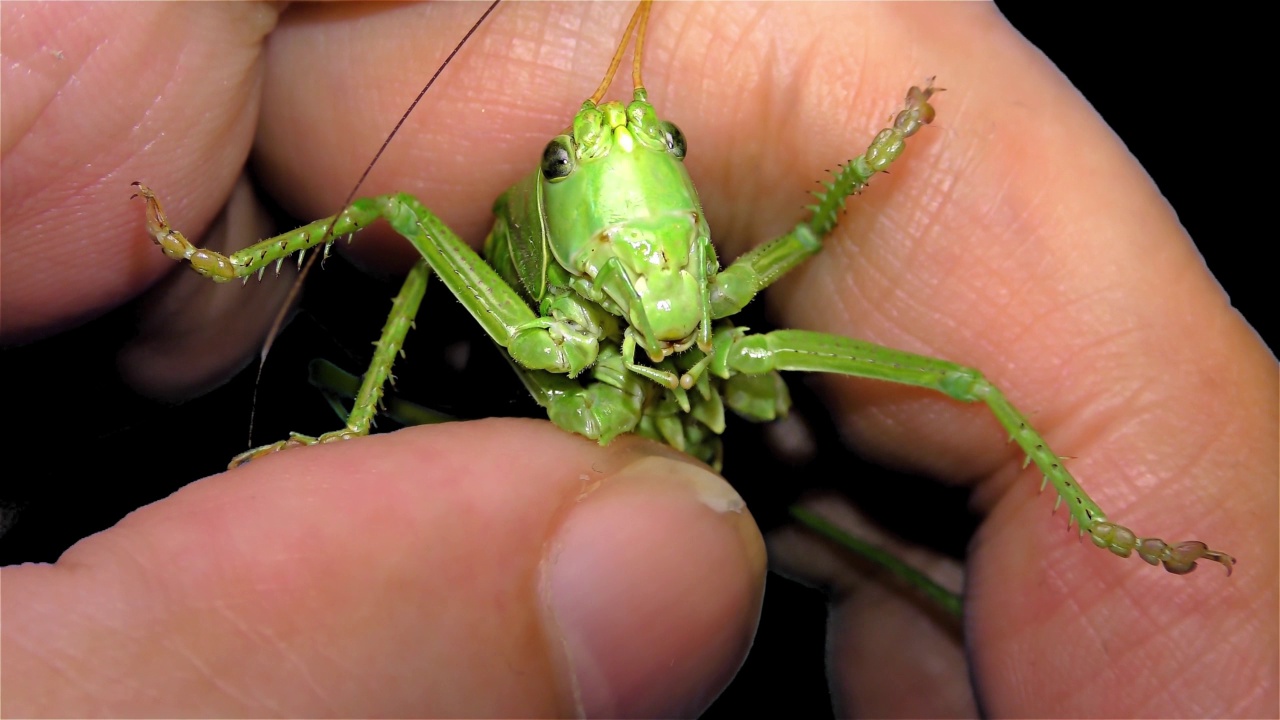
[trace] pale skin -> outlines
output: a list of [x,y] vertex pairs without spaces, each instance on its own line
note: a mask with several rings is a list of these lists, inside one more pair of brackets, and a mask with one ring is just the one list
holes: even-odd
[[[789,227],[821,169],[862,148],[912,84],[942,73],[936,125],[916,136],[899,164],[859,199],[823,254],[767,293],[778,324],[865,338],[982,367],[1031,417],[1102,506],[1139,533],[1207,541],[1240,559],[1230,580],[1212,563],[1183,578],[1073,542],[983,411],[910,389],[833,378],[826,385],[844,434],[869,454],[949,479],[972,481],[986,520],[969,552],[965,652],[931,678],[938,704],[876,694],[891,667],[918,674],[941,652],[935,628],[905,614],[900,596],[849,595],[834,626],[859,642],[833,642],[837,701],[871,715],[972,712],[969,672],[987,713],[1019,715],[1277,715],[1276,363],[1209,277],[1170,210],[1117,140],[1050,65],[985,6],[671,6],[655,8],[645,80],[659,112],[679,123],[690,141],[689,165],[725,257]],[[57,564],[4,570],[4,711],[9,714],[548,714],[573,710],[533,577],[546,570],[544,544],[627,519],[654,547],[629,557],[625,576],[684,579],[679,631],[664,635],[697,671],[678,699],[627,696],[634,712],[694,712],[729,679],[748,643],[764,579],[761,541],[748,516],[660,498],[688,497],[686,484],[658,490],[647,476],[609,484],[639,444],[601,448],[536,421],[495,421],[416,429],[332,447],[287,452],[215,480],[199,482],[75,547]],[[123,302],[175,267],[149,241],[127,183],[142,179],[163,193],[172,219],[196,238],[225,201],[251,142],[269,185],[300,218],[332,213],[423,78],[479,8],[331,9],[271,31],[275,11],[256,6],[94,7],[91,21],[71,26],[67,10],[5,5],[5,55],[38,71],[4,78],[5,339],[41,333]],[[626,19],[624,8],[508,6],[431,97],[428,119],[401,136],[363,192],[411,191],[478,245],[492,199],[528,166],[594,85]],[[408,247],[389,233],[364,233],[352,251],[402,264]],[[22,14],[64,16],[25,36],[47,37],[62,59],[8,37]],[[212,342],[234,360],[257,349],[260,335],[240,326]],[[190,346],[162,364],[171,387],[208,350]],[[619,644],[638,648],[655,639],[645,626],[613,625]],[[602,485],[582,500],[581,468],[604,468]],[[837,570],[804,568],[846,590]],[[467,14],[448,23],[423,21],[426,12]],[[74,67],[75,89],[47,102]],[[1154,376],[1163,367],[1178,368],[1177,384]],[[66,214],[69,195],[91,211]],[[250,668],[249,657],[290,657]]]

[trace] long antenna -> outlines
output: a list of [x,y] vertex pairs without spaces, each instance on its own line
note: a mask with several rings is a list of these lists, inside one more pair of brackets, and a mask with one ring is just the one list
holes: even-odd
[[637,34],[635,50],[633,56],[633,85],[636,90],[644,87],[641,77],[643,52],[647,26],[650,13],[651,0],[643,0],[637,10],[637,15],[643,10]]
[[602,81],[590,98],[591,103],[598,104],[603,98],[612,82],[627,47],[638,24],[640,29],[638,34],[636,51],[634,55],[633,76],[637,88],[641,87],[640,78],[640,69],[641,47],[651,5],[651,0],[642,0],[635,11],[626,29],[616,50],[609,67]]
[[[494,0],[461,39],[427,82],[397,122],[346,197],[341,206],[345,209],[352,202],[373,168],[419,103],[458,53],[502,1]],[[290,309],[297,298],[305,278],[314,265],[317,258],[327,255],[328,243],[325,252],[314,252],[302,267],[287,296],[274,318],[259,355],[259,362],[253,390],[249,427],[249,445],[252,446],[253,427],[257,393],[266,359],[274,342],[282,327]],[[333,242],[331,236],[334,223],[332,221],[324,234],[328,242]]]

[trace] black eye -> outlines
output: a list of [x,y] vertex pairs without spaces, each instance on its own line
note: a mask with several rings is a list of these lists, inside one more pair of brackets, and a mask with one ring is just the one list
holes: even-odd
[[541,163],[541,171],[545,179],[552,182],[564,179],[573,172],[575,165],[572,149],[572,141],[568,136],[560,135],[549,142],[543,152]]
[[685,157],[687,150],[686,140],[682,132],[675,124],[668,121],[663,121],[660,125],[661,136],[671,154],[680,159]]

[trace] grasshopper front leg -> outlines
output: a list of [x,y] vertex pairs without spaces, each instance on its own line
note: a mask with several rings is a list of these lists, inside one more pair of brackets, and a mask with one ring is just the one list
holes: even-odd
[[725,378],[737,373],[758,375],[774,371],[828,372],[933,389],[961,402],[983,402],[1028,457],[1024,465],[1034,463],[1044,476],[1044,482],[1053,484],[1058,496],[1057,504],[1065,501],[1070,512],[1068,523],[1076,522],[1082,534],[1087,532],[1094,544],[1125,558],[1136,552],[1151,565],[1161,564],[1172,574],[1190,573],[1201,558],[1221,563],[1230,575],[1235,559],[1229,555],[1209,548],[1204,542],[1192,541],[1169,544],[1157,538],[1141,538],[1126,527],[1107,521],[1106,516],[1069,473],[1061,459],[997,387],[985,379],[979,371],[950,362],[884,347],[876,344],[823,333],[794,330],[783,330],[764,334],[748,335],[735,339],[729,348],[717,350],[717,361],[710,371]]
[[377,343],[374,357],[344,428],[315,437],[293,433],[289,439],[248,451],[231,461],[232,467],[288,447],[346,440],[368,434],[394,360],[415,318],[430,274],[436,273],[493,339],[523,367],[573,376],[596,362],[600,336],[569,321],[538,316],[506,281],[430,211],[406,193],[358,199],[339,214],[262,241],[230,255],[199,249],[171,227],[158,199],[148,187],[136,182],[137,196],[145,199],[149,231],[157,244],[172,258],[188,261],[196,271],[218,282],[260,274],[270,265],[282,263],[289,255],[332,242],[335,238],[358,231],[381,217],[415,246],[423,257],[406,278]]
[[840,167],[832,181],[824,184],[825,191],[814,193],[819,203],[809,206],[810,218],[787,233],[744,254],[714,278],[710,293],[713,318],[720,319],[736,314],[761,291],[822,249],[822,241],[836,226],[839,214],[848,198],[864,189],[873,175],[885,171],[904,151],[906,140],[934,119],[935,112],[928,99],[941,89],[933,87],[931,77],[923,89],[914,86],[909,89],[902,109],[895,117],[892,126],[883,129],[876,135],[863,154]]
[[[135,181],[136,196],[145,200],[148,229],[157,245],[171,258],[188,261],[195,271],[217,282],[260,275],[274,262],[277,268],[291,254],[298,253],[300,264],[303,251],[324,244],[326,251],[335,238],[361,229],[382,216],[380,198],[358,200],[339,215],[314,222],[288,233],[264,240],[229,256],[195,247],[182,233],[172,228],[159,200],[150,188]],[[392,310],[375,347],[374,357],[365,375],[344,428],[315,437],[294,433],[286,440],[252,449],[233,458],[230,468],[289,447],[341,441],[368,434],[395,357],[400,351],[422,300],[431,269],[420,260],[410,272],[393,302]]]

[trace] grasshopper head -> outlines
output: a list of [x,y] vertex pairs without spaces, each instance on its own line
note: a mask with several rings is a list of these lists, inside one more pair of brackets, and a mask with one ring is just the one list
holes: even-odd
[[552,140],[544,153],[542,165],[544,205],[548,239],[554,258],[573,275],[588,277],[620,311],[653,361],[686,349],[709,331],[708,281],[718,269],[698,196],[683,164],[686,148],[683,136],[673,123],[658,120],[641,87],[631,105],[584,103],[571,131]]

